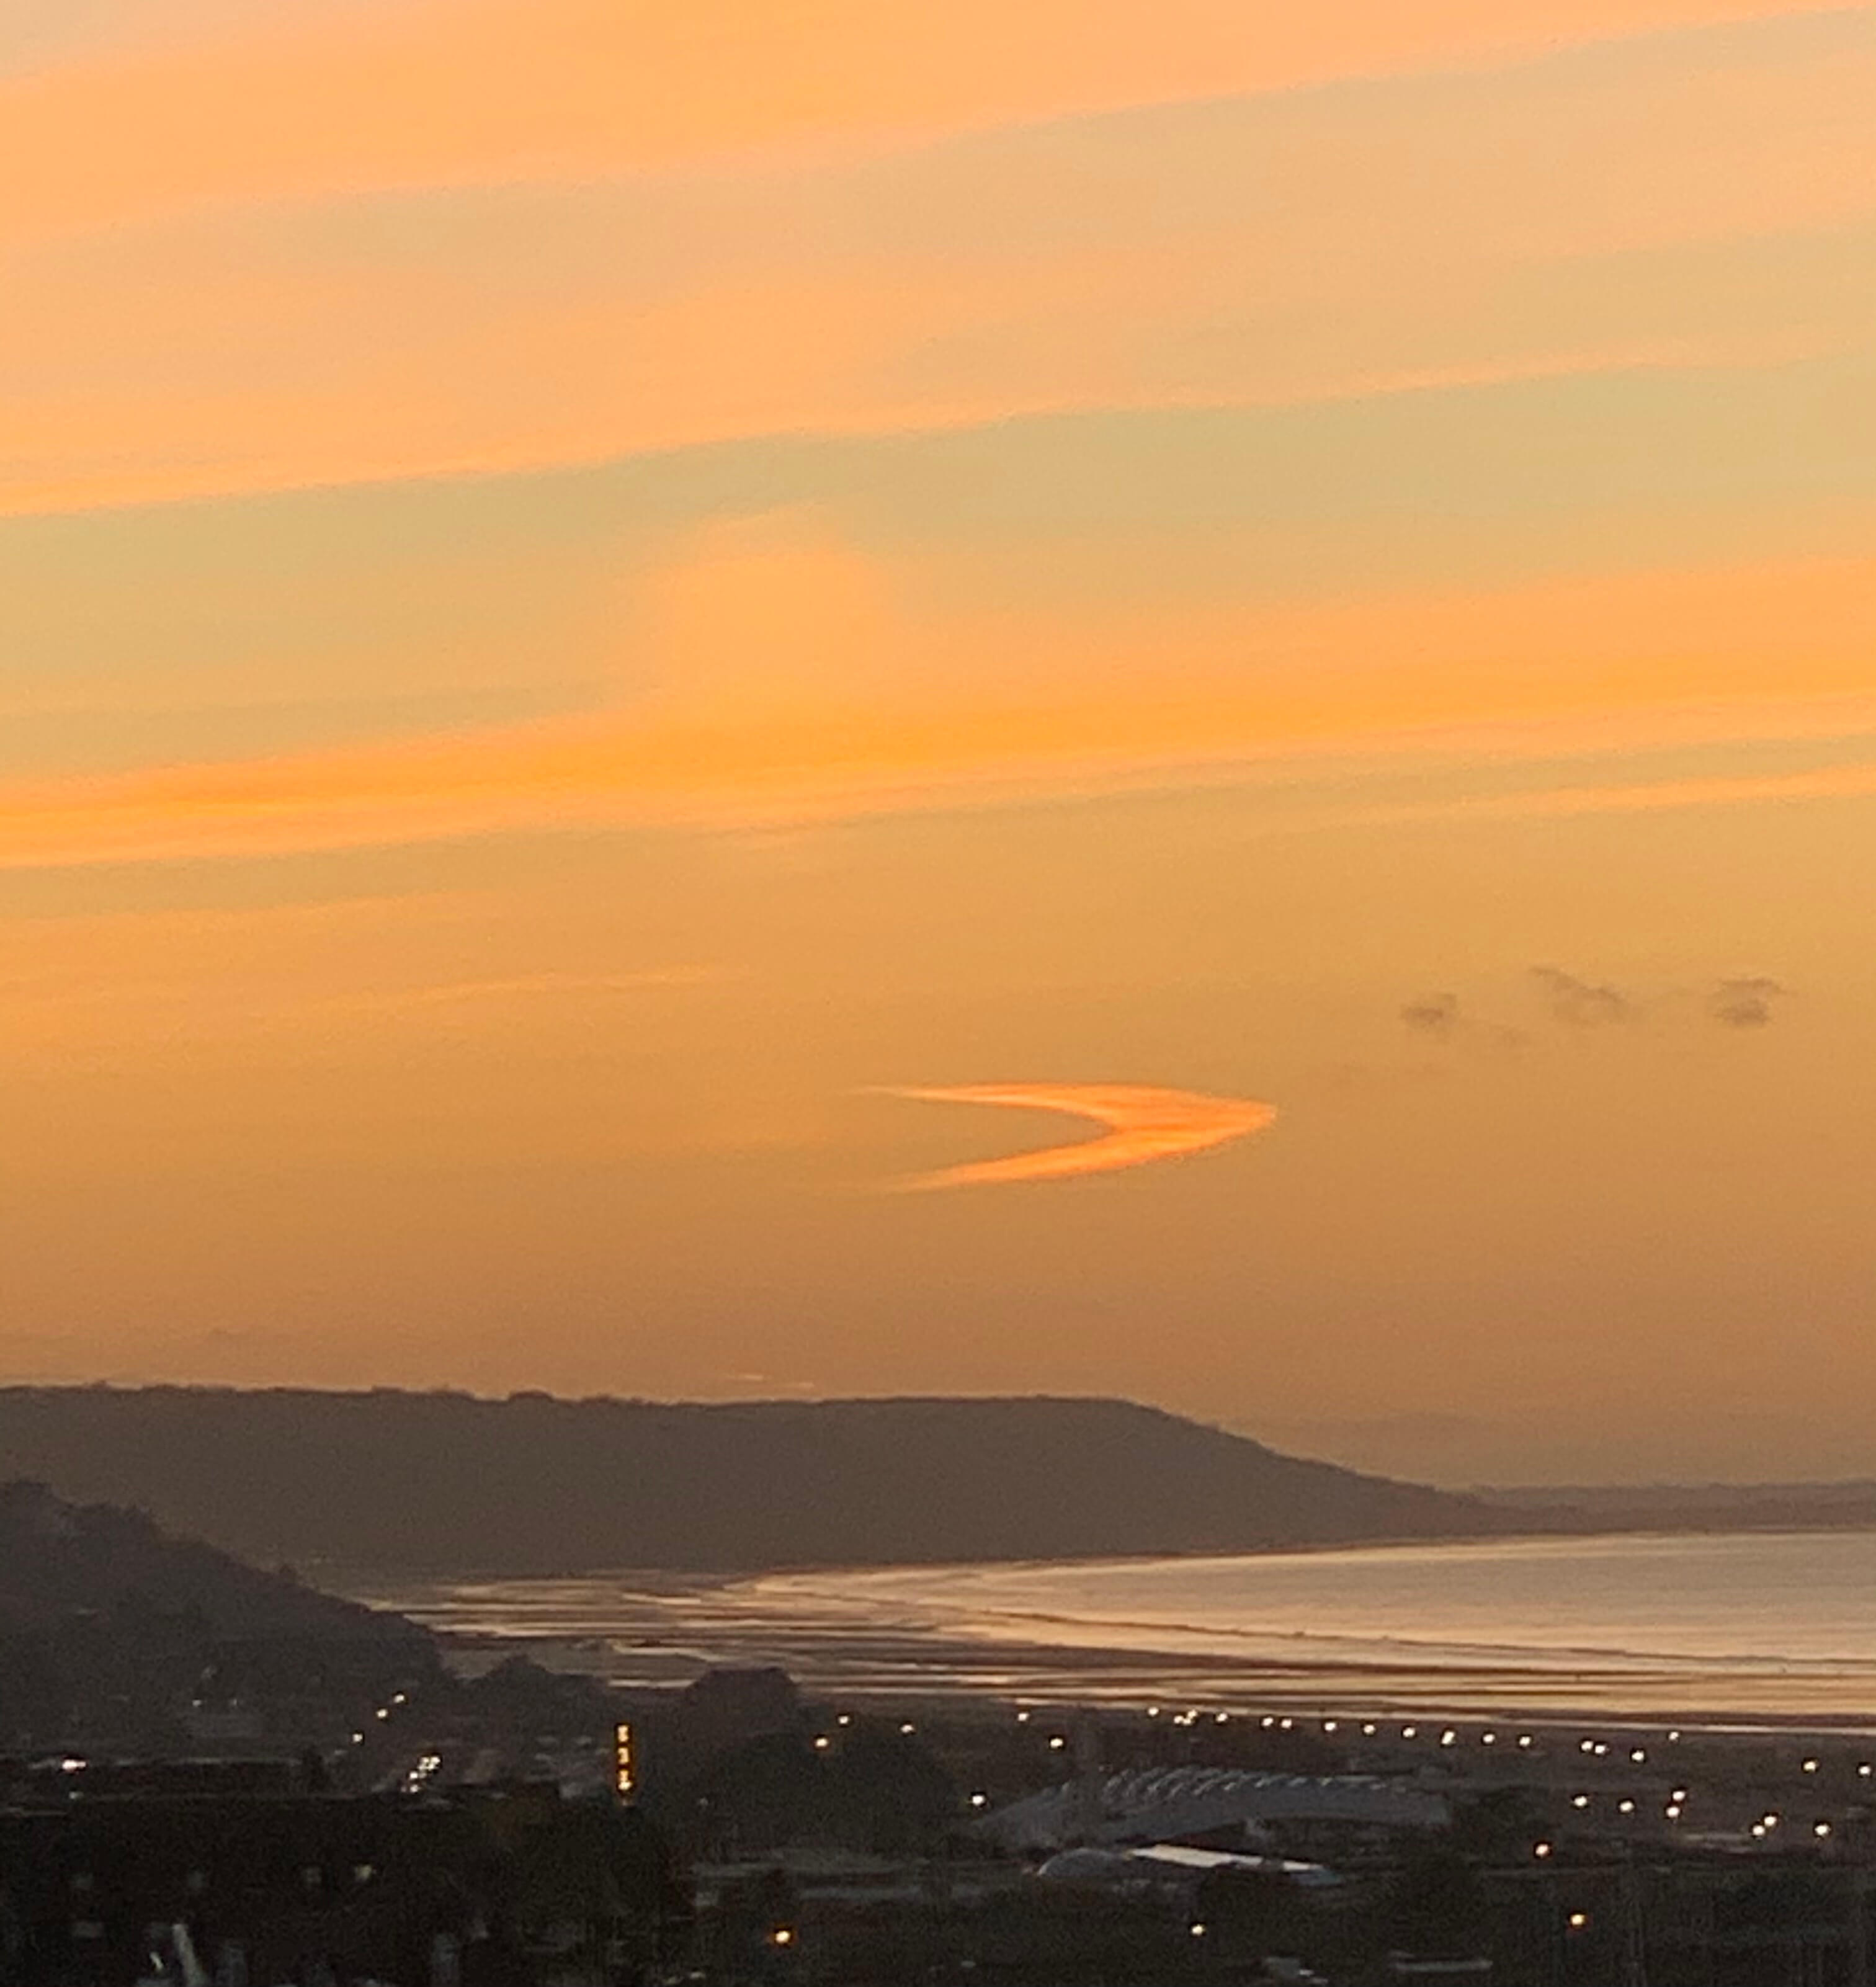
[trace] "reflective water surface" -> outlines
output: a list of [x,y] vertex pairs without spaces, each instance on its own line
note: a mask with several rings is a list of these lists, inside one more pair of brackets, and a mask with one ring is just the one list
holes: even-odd
[[1876,1531],[1498,1540],[1245,1557],[805,1572],[719,1583],[638,1576],[353,1587],[450,1630],[540,1638],[543,1648],[626,1682],[679,1681],[707,1661],[780,1660],[811,1684],[852,1691],[975,1691],[1092,1699],[1167,1694],[1303,1705],[1464,1710],[1574,1709],[1861,1726],[1876,1722]]

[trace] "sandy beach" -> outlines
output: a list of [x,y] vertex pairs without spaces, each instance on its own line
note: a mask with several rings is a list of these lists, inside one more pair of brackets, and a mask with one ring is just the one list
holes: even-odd
[[[1858,1732],[1876,1729],[1876,1662],[1865,1651],[1861,1568],[1876,1540],[1841,1536],[1788,1540],[1518,1541],[1223,1561],[822,1571],[737,1578],[626,1573],[569,1579],[349,1584],[356,1597],[400,1607],[451,1638],[460,1661],[490,1661],[521,1640],[538,1659],[632,1688],[680,1686],[711,1665],[778,1663],[811,1691],[842,1699],[1147,1707],[1152,1702],[1289,1716],[1668,1722],[1692,1728]],[[1814,1587],[1810,1628],[1798,1625],[1782,1592],[1760,1592],[1773,1564]],[[1519,1579],[1551,1601],[1546,1616],[1518,1599]],[[1403,1627],[1403,1592],[1419,1612]]]

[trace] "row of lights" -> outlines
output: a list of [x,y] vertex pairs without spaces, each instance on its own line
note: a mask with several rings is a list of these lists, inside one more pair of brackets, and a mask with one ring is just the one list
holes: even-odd
[[[833,1742],[829,1734],[818,1734],[814,1738],[813,1745],[817,1751],[825,1752],[830,1749]],[[917,1729],[915,1722],[909,1720],[901,1722],[898,1728],[901,1736],[913,1736]],[[852,1722],[852,1713],[840,1713],[835,1722],[842,1729],[850,1727]]]
[[[1763,1840],[1779,1827],[1783,1819],[1776,1811],[1766,1811],[1750,1828],[1753,1838]],[[1673,1822],[1682,1819],[1687,1797],[1686,1790],[1675,1790],[1673,1797],[1663,1810],[1664,1817]],[[1820,1840],[1830,1837],[1834,1831],[1832,1823],[1820,1819],[1812,1825],[1812,1836]],[[1533,1855],[1539,1860],[1548,1859],[1554,1853],[1554,1844],[1546,1840],[1534,1844]],[[1593,1798],[1587,1793],[1579,1793],[1572,1797],[1572,1807],[1580,1810],[1588,1808]],[[1635,1812],[1637,1803],[1631,1798],[1625,1797],[1618,1803],[1618,1811],[1626,1816]]]
[[[1683,1806],[1688,1798],[1687,1790],[1677,1788],[1672,1791],[1663,1813],[1670,1819],[1679,1819]],[[1571,1807],[1580,1810],[1586,1810],[1592,1805],[1594,1796],[1588,1792],[1579,1792],[1571,1797]],[[1636,1812],[1638,1803],[1634,1797],[1624,1796],[1616,1803],[1618,1811],[1625,1816]]]
[[[1596,1759],[1610,1756],[1611,1743],[1589,1735],[1578,1740],[1578,1751]],[[1294,1716],[1264,1713],[1259,1720],[1260,1729],[1291,1732],[1297,1727]],[[1189,1728],[1200,1722],[1204,1714],[1196,1706],[1172,1715],[1171,1723]],[[1459,1743],[1461,1735],[1455,1727],[1442,1728],[1439,1743],[1449,1749]],[[1628,1762],[1637,1765],[1645,1764],[1649,1756],[1646,1747],[1636,1745],[1628,1749]],[[1340,1732],[1342,1721],[1333,1715],[1321,1719],[1320,1728],[1325,1735],[1334,1736]],[[1412,1742],[1419,1736],[1420,1727],[1409,1722],[1399,1727],[1400,1739]],[[1488,1728],[1478,1734],[1480,1745],[1489,1747],[1500,1743],[1500,1733]],[[1515,1742],[1519,1749],[1531,1750],[1537,1742],[1533,1733],[1520,1732]],[[1369,1720],[1360,1723],[1361,1735],[1371,1739],[1380,1734],[1377,1721]],[[1857,1764],[1857,1776],[1866,1780],[1876,1776],[1876,1763],[1865,1762]],[[1802,1762],[1802,1769],[1809,1775],[1820,1771],[1821,1760],[1809,1756]],[[1680,1744],[1683,1736],[1681,1729],[1670,1728],[1665,1732],[1667,1743]],[[1230,1722],[1230,1712],[1220,1710],[1210,1714],[1213,1723],[1222,1726]],[[1146,1708],[1147,1717],[1157,1721],[1162,1715],[1162,1707],[1155,1703]],[[1016,1712],[1017,1723],[1029,1723],[1032,1714],[1025,1709]],[[1051,1739],[1051,1745],[1058,1748],[1061,1742]]]

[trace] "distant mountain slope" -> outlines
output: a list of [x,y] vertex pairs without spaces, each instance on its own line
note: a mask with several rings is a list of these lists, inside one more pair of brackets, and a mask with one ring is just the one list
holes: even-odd
[[41,1633],[76,1620],[105,1624],[187,1615],[211,1640],[232,1642],[263,1640],[423,1645],[423,1632],[396,1614],[376,1611],[313,1591],[290,1577],[262,1571],[207,1544],[169,1537],[142,1512],[106,1505],[76,1506],[58,1497],[42,1482],[0,1483],[0,1637]]
[[528,1395],[491,1402],[453,1393],[86,1388],[0,1389],[0,1474],[40,1476],[67,1496],[132,1502],[249,1559],[334,1561],[354,1568],[556,1573],[622,1567],[701,1569],[1218,1551],[1503,1529],[1504,1518],[1473,1500],[1280,1456],[1251,1441],[1123,1401],[1037,1398],[673,1405]]

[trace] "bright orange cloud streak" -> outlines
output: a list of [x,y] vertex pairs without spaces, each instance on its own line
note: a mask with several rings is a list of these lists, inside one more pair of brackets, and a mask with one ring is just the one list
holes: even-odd
[[[1023,794],[1114,791],[1162,779],[1303,766],[1354,754],[1422,757],[1463,751],[1509,759],[1778,737],[1851,737],[1876,730],[1876,570],[1868,561],[1808,562],[1730,572],[1634,574],[1478,596],[1407,599],[1284,610],[1229,606],[1102,627],[1070,616],[905,615],[886,575],[862,559],[810,545],[766,561],[704,557],[686,569],[678,610],[655,642],[670,696],[597,717],[393,744],[0,788],[0,868],[275,853],[568,827],[762,825],[955,805]],[[971,680],[958,681],[957,656],[977,659]]]
[[1086,1142],[946,1168],[903,1182],[908,1191],[1058,1179],[1120,1169],[1203,1151],[1267,1128],[1277,1115],[1275,1108],[1263,1102],[1143,1086],[1041,1083],[892,1088],[884,1094],[913,1100],[978,1105],[1063,1113],[1108,1128],[1106,1135]]

